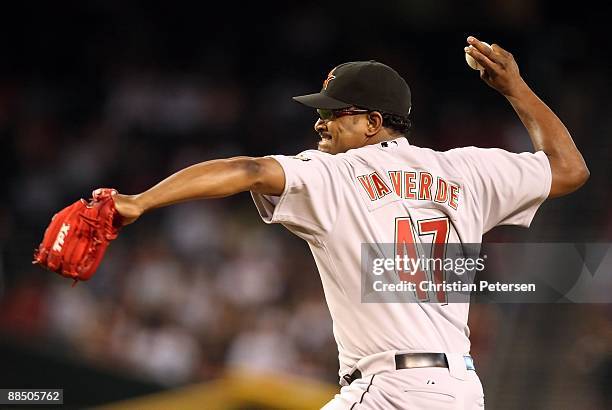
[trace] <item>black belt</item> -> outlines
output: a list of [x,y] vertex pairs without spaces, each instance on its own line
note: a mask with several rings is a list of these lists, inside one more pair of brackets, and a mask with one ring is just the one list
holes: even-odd
[[[434,367],[449,368],[448,361],[444,353],[408,353],[404,354],[399,354],[395,355],[396,370],[404,369],[419,368]],[[343,379],[350,385],[353,381],[362,377],[361,370],[357,369],[350,374],[343,375]],[[464,359],[467,370],[475,370],[473,359],[471,356],[467,355]]]

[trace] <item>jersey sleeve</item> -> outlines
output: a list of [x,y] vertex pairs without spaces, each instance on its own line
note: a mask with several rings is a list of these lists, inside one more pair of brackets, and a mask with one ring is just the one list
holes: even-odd
[[262,219],[267,223],[280,223],[299,236],[307,240],[311,240],[329,231],[333,225],[338,212],[341,195],[341,185],[333,182],[339,182],[338,161],[333,155],[306,151],[296,156],[273,155],[269,156],[279,162],[283,169],[285,176],[285,187],[281,196],[270,196],[250,192]]
[[531,153],[526,152],[518,154],[495,148],[489,149],[469,147],[452,150],[456,156],[453,161],[461,174],[468,182],[468,188],[473,196],[483,219],[483,234],[498,225],[510,225],[529,226],[538,208],[549,195],[552,179],[550,165],[546,154],[542,151]]

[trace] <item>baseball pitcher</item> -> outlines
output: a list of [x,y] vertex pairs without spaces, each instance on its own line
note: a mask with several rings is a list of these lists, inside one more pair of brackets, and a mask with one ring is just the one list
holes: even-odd
[[[572,193],[586,182],[590,173],[565,126],[524,82],[512,54],[497,45],[488,46],[471,36],[465,51],[479,63],[481,78],[509,101],[529,133],[535,152],[516,154],[499,149],[459,148],[444,152],[414,146],[409,142],[411,99],[410,87],[394,69],[375,61],[348,62],[335,67],[325,79],[320,93],[294,97],[296,101],[317,110],[319,117],[313,127],[319,136],[318,149],[305,151],[295,156],[275,155],[261,158],[239,157],[203,162],[179,171],[143,193],[127,196],[109,190],[119,217],[106,225],[128,225],[150,210],[189,200],[224,197],[249,190],[262,219],[267,223],[280,223],[308,243],[317,264],[331,316],[339,354],[340,391],[323,409],[484,409],[484,394],[470,350],[467,303],[446,303],[417,294],[420,303],[361,303],[361,245],[391,243],[480,243],[484,233],[502,223],[528,227],[543,200]],[[70,231],[63,232],[63,247],[70,241]],[[58,247],[55,234],[47,242],[49,247]],[[79,271],[73,268],[68,276],[79,280]],[[58,231],[63,225],[55,221]]]

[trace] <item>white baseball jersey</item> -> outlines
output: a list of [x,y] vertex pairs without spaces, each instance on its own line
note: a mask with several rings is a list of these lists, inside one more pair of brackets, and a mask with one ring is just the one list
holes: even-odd
[[484,233],[497,225],[506,224],[528,226],[541,203],[547,198],[551,184],[550,166],[544,152],[515,154],[499,149],[468,147],[441,152],[411,145],[403,138],[351,150],[336,156],[310,149],[294,157],[281,155],[273,156],[284,169],[286,185],[281,197],[252,194],[260,215],[266,223],[280,223],[307,242],[314,256],[321,278],[326,299],[333,321],[333,329],[339,352],[340,374],[346,374],[359,359],[379,352],[395,350],[421,352],[469,353],[468,303],[361,303],[361,243],[394,243],[401,234],[416,242],[430,238],[455,243],[480,243]]

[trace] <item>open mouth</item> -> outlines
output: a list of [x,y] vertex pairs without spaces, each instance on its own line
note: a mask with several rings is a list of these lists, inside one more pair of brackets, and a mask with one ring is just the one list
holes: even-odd
[[322,133],[318,135],[322,138],[319,141],[317,145],[319,150],[327,152],[331,146],[332,139],[331,135]]

